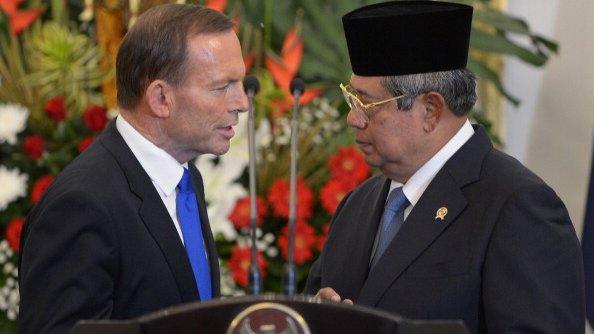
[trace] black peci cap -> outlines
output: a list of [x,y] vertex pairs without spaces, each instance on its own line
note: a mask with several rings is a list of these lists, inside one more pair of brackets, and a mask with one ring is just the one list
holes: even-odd
[[353,73],[363,76],[388,76],[433,72],[465,68],[467,61],[473,8],[465,5],[434,1],[391,1],[362,7],[343,16],[342,20],[348,47]]

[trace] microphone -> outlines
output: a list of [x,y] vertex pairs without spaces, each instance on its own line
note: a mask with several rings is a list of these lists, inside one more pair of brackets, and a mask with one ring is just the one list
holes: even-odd
[[260,87],[259,80],[254,76],[247,76],[244,80],[243,82],[244,90],[248,96],[248,98],[253,98],[258,92]]
[[296,98],[298,93],[299,97],[302,95],[305,89],[305,86],[303,81],[299,78],[296,78],[292,80],[290,84],[290,88],[291,94]]
[[258,264],[256,240],[257,218],[256,191],[256,176],[255,172],[256,162],[256,149],[254,123],[254,97],[259,90],[260,85],[258,79],[254,76],[249,76],[244,79],[244,89],[248,98],[248,136],[249,158],[249,182],[250,204],[250,225],[251,247],[251,261],[249,271],[249,290],[254,295],[259,295],[261,292],[261,275]]
[[297,198],[296,185],[297,142],[297,138],[298,124],[297,115],[300,103],[300,98],[304,91],[305,85],[301,79],[295,77],[290,84],[290,91],[294,98],[294,102],[293,107],[291,123],[291,142],[290,175],[290,189],[288,239],[288,255],[287,262],[284,269],[284,290],[286,295],[291,296],[295,295],[296,285],[296,271],[294,263],[295,235],[296,211]]

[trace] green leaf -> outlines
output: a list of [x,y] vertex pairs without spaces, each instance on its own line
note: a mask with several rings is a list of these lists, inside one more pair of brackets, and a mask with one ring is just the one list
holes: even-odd
[[558,43],[539,35],[534,35],[533,34],[532,39],[535,43],[544,45],[545,47],[551,51],[556,54],[558,53],[559,49]]
[[532,35],[529,28],[525,21],[520,19],[509,16],[497,10],[489,8],[482,10],[478,10],[474,12],[473,19],[474,20],[484,23],[497,29],[526,35]]
[[515,106],[519,106],[520,100],[514,96],[505,89],[502,84],[499,76],[496,72],[491,69],[483,62],[476,60],[471,59],[468,61],[467,68],[473,72],[480,78],[488,81],[493,83],[498,91],[511,102]]
[[471,47],[482,51],[501,54],[505,54],[515,56],[526,62],[539,67],[544,65],[548,58],[546,55],[534,52],[524,47],[518,45],[505,38],[504,36],[492,34],[476,29],[472,29],[470,41]]

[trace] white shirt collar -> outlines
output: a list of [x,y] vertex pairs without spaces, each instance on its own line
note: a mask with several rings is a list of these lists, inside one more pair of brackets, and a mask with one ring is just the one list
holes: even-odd
[[153,182],[166,196],[170,196],[175,190],[183,174],[185,168],[187,168],[187,163],[181,164],[165,151],[155,145],[147,139],[140,133],[120,114],[116,120],[116,127],[122,137]]
[[[418,170],[410,178],[403,187],[403,191],[413,208],[420,198],[435,176],[443,166],[474,134],[474,130],[468,119],[464,124],[452,138],[429,160]],[[391,180],[390,191],[398,187],[402,186],[402,183]]]

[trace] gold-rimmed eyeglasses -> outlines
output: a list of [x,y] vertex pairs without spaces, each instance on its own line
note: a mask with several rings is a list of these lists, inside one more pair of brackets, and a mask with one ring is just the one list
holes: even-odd
[[366,123],[369,121],[369,113],[373,108],[386,103],[405,97],[405,95],[402,95],[375,102],[367,103],[363,103],[354,90],[350,84],[345,85],[341,83],[339,86],[348,105],[351,109],[361,116],[363,121]]

